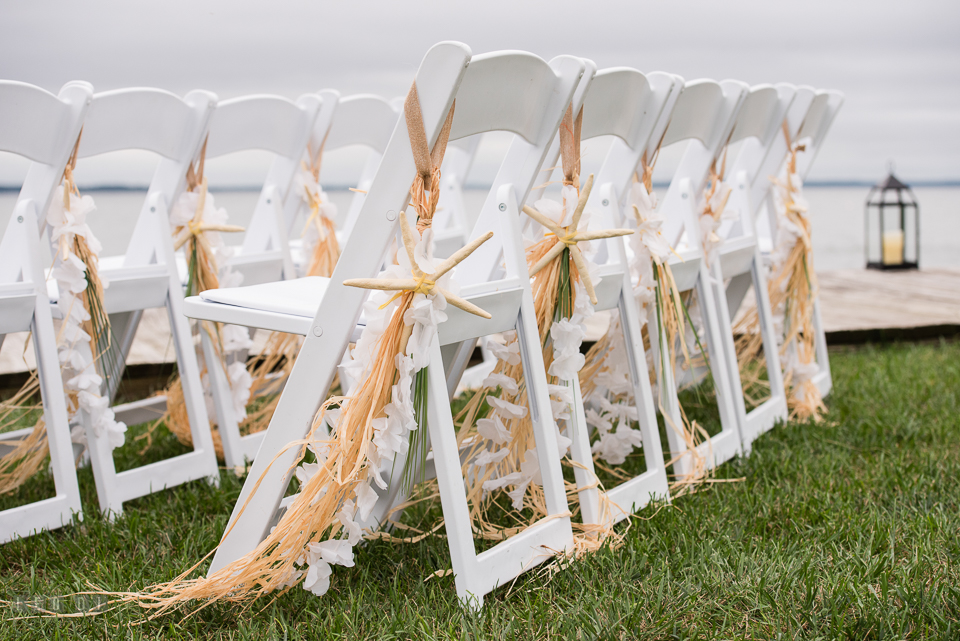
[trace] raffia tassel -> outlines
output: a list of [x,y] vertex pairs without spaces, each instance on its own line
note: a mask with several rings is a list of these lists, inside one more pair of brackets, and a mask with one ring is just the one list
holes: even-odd
[[[139,593],[122,595],[117,601],[134,603],[144,608],[155,610],[150,618],[189,607],[192,602],[203,601],[196,609],[200,609],[218,601],[249,603],[268,593],[288,590],[299,582],[304,571],[299,567],[309,543],[318,543],[337,535],[342,527],[337,515],[343,504],[366,478],[368,462],[365,454],[373,436],[372,420],[383,415],[397,374],[395,357],[408,334],[403,318],[414,296],[405,293],[378,345],[377,356],[372,362],[372,370],[352,396],[330,398],[320,408],[305,439],[288,444],[287,448],[299,447],[297,459],[290,470],[302,461],[309,445],[316,449],[327,449],[326,459],[318,461],[319,469],[300,488],[299,493],[269,535],[251,552],[208,577],[188,579],[206,559],[202,560],[172,581],[152,586]],[[334,405],[344,406],[335,431],[327,440],[317,440],[316,435],[323,425],[326,412]]]
[[[8,445],[14,445],[14,448],[0,459],[0,495],[10,494],[15,491],[27,480],[40,471],[49,452],[44,421],[39,417],[29,435],[16,441],[10,440],[4,441]],[[39,394],[39,382],[35,371],[13,397],[0,403],[0,432],[19,427],[25,412],[42,410],[42,406],[30,402]]]
[[[527,452],[537,448],[529,411],[518,417],[500,417],[511,439],[500,447],[508,448],[508,454],[500,462],[479,467],[470,463],[487,450],[487,443],[479,434],[476,423],[490,414],[485,402],[489,395],[515,405],[528,408],[527,390],[522,363],[511,364],[499,359],[493,373],[517,382],[517,390],[513,394],[499,387],[484,387],[477,391],[454,419],[458,426],[458,444],[465,455],[463,470],[472,525],[476,537],[497,541],[515,535],[545,518],[548,512],[542,486],[529,483],[522,496],[522,509],[505,511],[494,499],[494,494],[483,489],[486,482],[522,471]],[[545,369],[549,370],[554,356],[549,334],[558,305],[562,302],[564,308],[573,310],[577,290],[572,284],[582,277],[577,262],[570,253],[556,252],[554,248],[559,242],[555,236],[550,236],[528,248],[526,254],[528,266],[542,264],[533,280],[532,289]],[[606,544],[619,545],[620,539],[610,525],[576,524],[575,529],[575,544],[566,557],[577,558]],[[596,477],[594,487],[598,487],[603,524],[611,523],[608,517],[613,507]],[[580,487],[567,483],[567,499],[575,514],[578,510]],[[569,300],[559,302],[560,280],[563,274],[569,279]],[[566,458],[563,464],[574,467],[584,467]],[[552,385],[560,382],[557,378],[548,374],[548,380]],[[549,260],[542,260],[551,252],[555,253]],[[510,525],[502,524],[505,516]]]
[[320,216],[319,226],[319,238],[313,246],[311,257],[306,272],[306,276],[319,276],[328,277],[332,275],[340,254],[340,248],[337,240],[335,222],[324,216]]

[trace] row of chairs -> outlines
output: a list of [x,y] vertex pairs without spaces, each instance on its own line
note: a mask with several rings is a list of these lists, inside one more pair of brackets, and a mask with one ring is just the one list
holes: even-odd
[[[439,329],[429,368],[428,428],[459,597],[478,604],[492,588],[573,544],[573,537],[557,446],[557,430],[543,366],[524,251],[520,211],[559,156],[558,128],[567,109],[583,114],[582,139],[612,137],[588,204],[605,228],[628,225],[630,183],[641,164],[668,145],[687,144],[661,206],[678,290],[696,290],[721,422],[720,432],[691,452],[676,431],[666,430],[675,473],[685,475],[698,459],[711,468],[749,450],[752,441],[786,416],[787,402],[765,279],[764,254],[772,249],[777,227],[769,176],[779,174],[790,149],[781,131],[784,121],[791,141],[805,141],[799,172],[805,176],[843,99],[840,93],[784,84],[749,86],[737,81],[684,80],[676,75],[617,68],[598,71],[591,61],[565,55],[546,62],[530,53],[508,52],[474,56],[462,43],[440,43],[427,52],[415,79],[427,135],[432,146],[455,99],[450,151],[443,170],[444,209],[438,228],[438,252],[448,253],[491,230],[494,236],[454,272],[464,297],[491,313],[489,321],[452,309]],[[374,277],[387,257],[416,170],[400,104],[368,96],[339,99],[334,91],[305,96],[296,102],[260,96],[217,103],[212,95],[195,91],[184,99],[154,90],[127,90],[94,95],[88,84],[69,83],[57,97],[20,83],[0,83],[0,148],[33,160],[0,254],[0,334],[32,330],[58,498],[0,513],[0,541],[61,525],[80,509],[41,253],[40,224],[82,126],[81,157],[127,148],[149,149],[162,156],[126,256],[118,263],[100,262],[112,283],[107,296],[123,350],[128,350],[142,308],[168,307],[195,449],[190,454],[116,474],[108,446],[91,439],[91,459],[103,509],[117,514],[126,500],[201,477],[216,483],[217,469],[187,317],[302,335],[303,343],[268,430],[233,448],[229,464],[253,457],[252,467],[211,567],[212,572],[243,556],[261,541],[280,512],[295,457],[286,444],[303,438],[331,385],[344,352],[358,331],[365,292],[342,286],[345,279]],[[450,404],[479,340],[512,329],[518,334],[549,517],[478,555],[473,539]],[[589,524],[621,520],[653,499],[669,499],[667,472],[657,426],[658,407],[675,426],[683,422],[677,390],[691,372],[674,373],[669,360],[653,356],[662,382],[654,399],[629,267],[630,253],[621,238],[602,240],[597,309],[619,310],[647,470],[607,492],[615,513],[601,511],[582,394],[574,381],[574,405],[565,432],[572,437],[582,519]],[[245,277],[243,287],[213,290],[185,299],[165,215],[205,141],[207,158],[243,149],[267,149],[276,155],[235,264]],[[343,253],[331,278],[298,278],[298,242],[289,240],[302,204],[289,187],[304,155],[349,144],[364,144],[373,150],[342,229]],[[744,402],[731,323],[751,284],[758,300],[771,397],[749,413]],[[496,131],[512,133],[512,142],[471,231],[460,192],[480,135]],[[709,255],[700,241],[699,214],[710,170],[734,143],[742,143],[729,168],[733,189],[729,206],[738,216],[720,228],[721,244]],[[394,478],[364,525],[378,527],[405,496]],[[825,396],[830,390],[829,368],[818,314],[818,387]],[[217,410],[223,440],[240,437],[235,422]],[[658,318],[650,316],[650,337],[665,333]]]

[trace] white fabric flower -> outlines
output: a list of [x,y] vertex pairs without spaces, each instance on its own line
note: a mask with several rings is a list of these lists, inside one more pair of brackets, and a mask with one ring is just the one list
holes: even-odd
[[529,409],[525,407],[511,403],[505,400],[492,396],[487,396],[485,400],[498,413],[502,416],[516,419],[525,417]]
[[553,344],[554,355],[548,373],[563,380],[573,380],[582,368],[585,362],[585,358],[580,352],[580,346],[586,334],[584,325],[569,319],[562,319],[553,323],[550,331]]
[[321,596],[326,593],[330,585],[330,577],[333,571],[325,561],[318,561],[309,565],[309,569],[303,583],[303,587],[317,596]]
[[487,345],[489,349],[497,359],[505,362],[510,365],[520,365],[521,359],[519,352],[519,342],[515,340],[506,345],[503,345],[495,341],[489,341]]
[[484,438],[493,442],[501,445],[509,442],[511,438],[510,432],[503,423],[499,415],[494,412],[491,418],[487,418],[479,419],[476,424],[478,433]]
[[482,381],[481,386],[490,388],[499,387],[507,394],[512,396],[517,394],[519,389],[517,381],[506,375],[498,373],[491,373]]
[[369,483],[361,483],[357,488],[355,493],[357,506],[357,512],[360,516],[361,521],[367,521],[379,497],[376,492]]
[[495,451],[485,450],[473,460],[473,464],[479,467],[491,464],[496,464],[502,461],[510,452],[508,446]]
[[352,546],[357,544],[360,540],[362,536],[362,531],[361,527],[354,519],[357,510],[353,500],[346,500],[337,514],[338,519],[342,525],[344,532],[348,534],[347,542]]

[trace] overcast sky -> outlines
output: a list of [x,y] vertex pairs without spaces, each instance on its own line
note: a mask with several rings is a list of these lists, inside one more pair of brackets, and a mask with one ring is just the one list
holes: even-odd
[[600,66],[630,66],[644,71],[667,70],[687,78],[735,78],[751,83],[789,82],[842,90],[847,99],[810,177],[821,180],[881,178],[889,158],[895,160],[898,174],[908,180],[960,180],[960,0],[743,2],[708,0],[537,2],[493,0],[307,2],[303,0],[274,0],[269,2],[188,0],[51,2],[2,0],[0,27],[0,78],[27,81],[54,92],[69,79],[88,80],[98,90],[151,85],[183,94],[194,88],[210,89],[223,98],[266,91],[291,97],[330,86],[344,93],[372,92],[390,96],[404,94],[425,51],[437,40],[465,41],[475,54],[500,49],[526,49],[548,59],[560,53],[592,58]]

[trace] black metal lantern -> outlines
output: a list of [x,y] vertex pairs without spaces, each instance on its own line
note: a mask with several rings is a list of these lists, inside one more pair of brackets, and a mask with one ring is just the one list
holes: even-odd
[[885,180],[871,188],[865,206],[865,244],[867,267],[877,269],[917,269],[919,262],[919,213],[917,201],[909,186],[902,182],[893,175],[892,169]]

